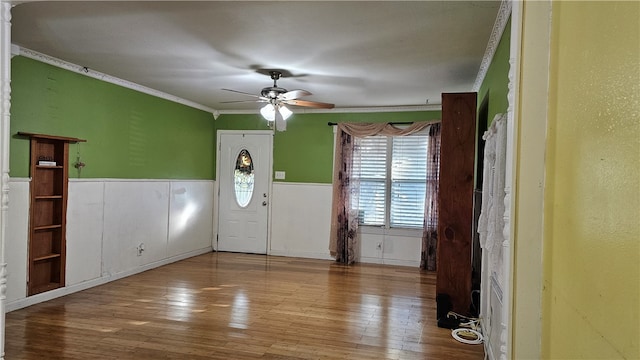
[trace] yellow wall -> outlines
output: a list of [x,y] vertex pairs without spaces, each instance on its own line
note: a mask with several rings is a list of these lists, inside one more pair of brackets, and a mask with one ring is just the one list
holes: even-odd
[[640,42],[640,1],[624,2],[553,2],[552,14],[547,152],[543,256],[544,269],[543,284],[542,351],[543,358],[562,359],[639,359],[640,323]]

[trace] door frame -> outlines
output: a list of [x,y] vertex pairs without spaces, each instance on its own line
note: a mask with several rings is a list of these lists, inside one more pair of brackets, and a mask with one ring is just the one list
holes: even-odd
[[219,219],[220,209],[219,196],[220,198],[220,182],[218,178],[220,171],[220,167],[221,139],[222,135],[241,135],[245,134],[258,135],[269,135],[271,138],[268,157],[270,164],[268,171],[269,174],[267,187],[269,194],[267,208],[267,232],[266,255],[271,255],[271,223],[272,215],[273,171],[273,142],[274,132],[271,130],[216,130],[216,173],[214,195],[214,207],[215,211],[213,217],[214,235],[212,239],[212,247],[214,251],[218,252]]

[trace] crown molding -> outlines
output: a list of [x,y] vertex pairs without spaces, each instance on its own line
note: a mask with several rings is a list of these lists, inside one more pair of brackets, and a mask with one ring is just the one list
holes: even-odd
[[86,76],[103,81],[127,88],[143,93],[167,100],[187,106],[214,114],[218,114],[216,110],[201,104],[172,95],[135,83],[93,70],[86,67],[65,61],[36,51],[13,44],[11,49],[12,55],[19,55]]
[[489,67],[492,61],[501,38],[507,23],[511,15],[512,5],[512,0],[502,0],[490,37],[477,77],[471,91],[478,92],[483,82]]

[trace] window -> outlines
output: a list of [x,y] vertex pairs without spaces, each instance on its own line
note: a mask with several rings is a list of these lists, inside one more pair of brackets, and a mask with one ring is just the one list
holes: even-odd
[[360,151],[360,162],[354,165],[354,171],[360,174],[360,190],[358,202],[359,218],[359,223],[363,225],[384,226],[406,228],[423,228],[425,194],[427,174],[426,167],[426,162],[428,143],[428,136],[375,136],[355,139]]
[[242,208],[247,207],[251,200],[254,188],[254,169],[252,159],[250,154],[247,149],[240,150],[240,152],[236,160],[236,165],[234,171],[234,191],[237,204]]

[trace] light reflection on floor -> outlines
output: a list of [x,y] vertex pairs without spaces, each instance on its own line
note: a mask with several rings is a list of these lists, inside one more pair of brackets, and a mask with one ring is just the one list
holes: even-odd
[[250,303],[244,291],[240,289],[236,294],[233,301],[232,305],[232,309],[229,321],[229,327],[243,329],[247,329],[248,319],[248,315]]

